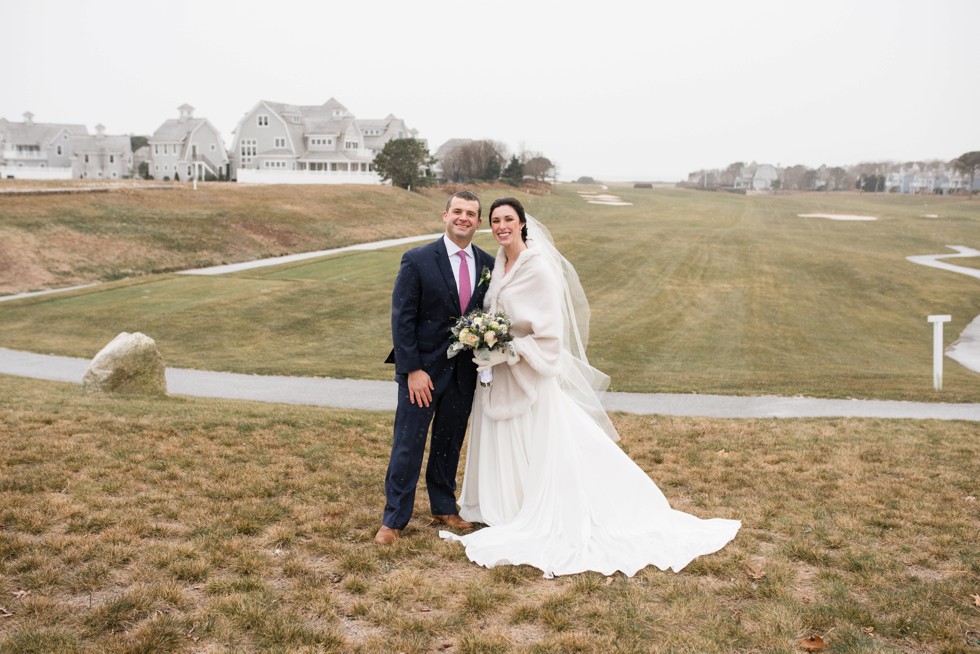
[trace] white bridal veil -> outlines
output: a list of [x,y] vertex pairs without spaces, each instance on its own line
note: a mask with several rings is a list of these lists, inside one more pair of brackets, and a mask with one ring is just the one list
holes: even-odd
[[620,439],[601,403],[600,396],[609,386],[610,378],[589,364],[586,352],[589,337],[590,307],[576,271],[570,262],[564,258],[554,245],[551,235],[541,222],[526,214],[528,232],[527,247],[540,250],[552,266],[562,290],[563,332],[563,343],[558,380],[564,391],[593,418],[614,441]]

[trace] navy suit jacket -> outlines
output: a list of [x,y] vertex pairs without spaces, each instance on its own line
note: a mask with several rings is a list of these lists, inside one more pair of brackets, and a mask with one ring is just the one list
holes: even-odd
[[[451,337],[451,328],[461,315],[457,285],[442,236],[437,241],[408,251],[403,255],[392,295],[392,331],[393,349],[386,362],[395,364],[396,374],[404,374],[421,369],[428,373],[437,391],[446,386],[458,361],[466,361],[460,373],[464,371],[475,387],[475,367],[470,356],[464,352],[449,360],[446,355]],[[494,257],[473,245],[476,270],[476,286],[465,312],[481,307],[489,282],[479,283],[484,268],[491,270],[494,264]]]

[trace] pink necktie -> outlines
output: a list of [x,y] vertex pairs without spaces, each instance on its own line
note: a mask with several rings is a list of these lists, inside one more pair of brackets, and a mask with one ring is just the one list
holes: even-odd
[[459,295],[461,312],[464,314],[471,298],[471,283],[468,269],[466,252],[461,250],[457,253],[460,257],[459,280]]

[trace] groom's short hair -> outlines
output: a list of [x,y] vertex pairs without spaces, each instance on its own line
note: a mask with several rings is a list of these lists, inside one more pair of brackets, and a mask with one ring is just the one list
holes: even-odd
[[481,218],[482,206],[478,197],[478,196],[471,192],[463,190],[464,191],[458,191],[451,195],[447,201],[445,211],[449,211],[453,198],[459,198],[465,201],[473,202],[474,200],[478,205],[478,218]]

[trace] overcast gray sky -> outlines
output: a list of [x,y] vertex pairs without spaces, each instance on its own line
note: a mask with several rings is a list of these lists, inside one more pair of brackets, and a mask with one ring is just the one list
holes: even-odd
[[186,101],[221,130],[230,149],[237,120],[260,100],[315,105],[334,97],[360,118],[401,117],[435,148],[451,137],[492,138],[514,150],[540,151],[558,164],[560,178],[650,179],[677,180],[703,167],[721,167],[738,160],[788,165],[848,165],[870,160],[947,160],[980,147],[979,0],[700,0],[696,2],[504,0],[493,2],[362,0],[356,2],[241,0],[0,0],[0,116],[19,122],[28,109],[38,122],[103,123],[110,134],[150,134]]

